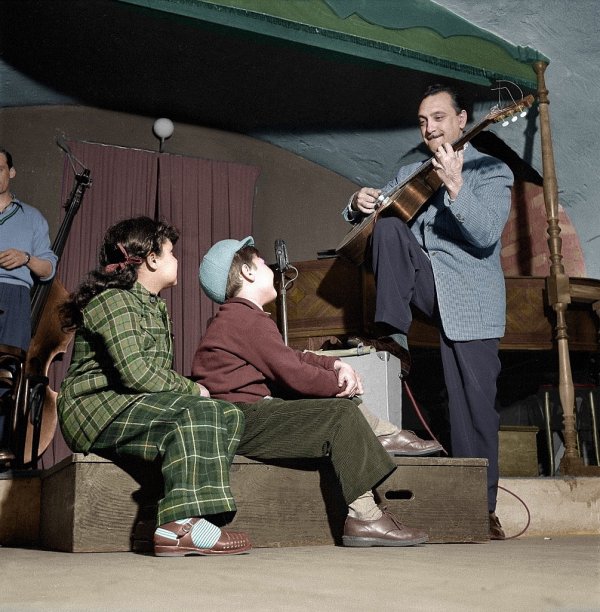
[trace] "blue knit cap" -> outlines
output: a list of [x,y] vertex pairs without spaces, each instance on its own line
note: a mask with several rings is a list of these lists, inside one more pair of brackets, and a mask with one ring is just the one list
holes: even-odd
[[210,299],[220,304],[224,303],[226,296],[226,291],[228,276],[235,253],[245,246],[254,246],[254,239],[249,236],[240,241],[233,239],[226,239],[218,242],[211,247],[202,260],[199,269],[199,276],[200,284],[203,290]]

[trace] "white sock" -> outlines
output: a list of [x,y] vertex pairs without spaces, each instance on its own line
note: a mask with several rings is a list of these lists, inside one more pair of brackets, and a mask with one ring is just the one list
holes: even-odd
[[200,548],[212,548],[220,538],[221,534],[221,529],[204,519],[201,519],[193,525],[191,532],[191,537],[194,545]]
[[382,517],[382,512],[375,502],[374,497],[371,491],[367,491],[351,503],[348,507],[348,516],[361,520],[368,521],[377,520]]
[[365,419],[377,437],[378,436],[394,434],[398,432],[399,428],[390,422],[380,418],[375,415],[362,403],[358,406]]

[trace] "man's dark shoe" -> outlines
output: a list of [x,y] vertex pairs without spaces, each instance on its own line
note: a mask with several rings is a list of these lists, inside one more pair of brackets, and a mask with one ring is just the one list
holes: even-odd
[[410,528],[402,524],[399,519],[386,509],[382,509],[382,517],[372,521],[365,521],[350,517],[346,518],[343,535],[343,545],[349,547],[364,547],[383,546],[390,547],[413,546],[427,542],[428,536],[424,531]]
[[369,339],[358,337],[354,337],[348,338],[347,343],[352,346],[373,346],[376,351],[386,351],[396,357],[400,360],[402,377],[407,377],[411,367],[411,359],[409,351],[389,336],[383,336],[375,339]]
[[390,454],[400,456],[428,456],[439,452],[443,450],[443,446],[434,440],[424,440],[418,437],[414,432],[407,430],[401,430],[393,434],[378,436],[378,439],[381,443],[384,449]]
[[489,512],[489,534],[491,540],[503,540],[506,538],[505,533],[498,518],[494,512]]

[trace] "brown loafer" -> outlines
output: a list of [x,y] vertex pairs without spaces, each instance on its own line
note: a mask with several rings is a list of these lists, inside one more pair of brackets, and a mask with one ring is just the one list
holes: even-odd
[[506,539],[505,533],[498,518],[494,512],[489,512],[489,535],[491,540],[502,540]]
[[384,449],[390,454],[402,456],[425,456],[434,454],[443,450],[443,446],[434,440],[424,440],[418,437],[414,432],[407,430],[401,430],[393,434],[378,436],[378,439],[381,443]]
[[343,535],[343,545],[349,547],[366,547],[381,546],[392,547],[413,546],[427,542],[429,536],[423,531],[407,527],[400,522],[398,518],[385,509],[382,509],[383,516],[379,519],[372,521],[365,521],[350,517],[346,518]]
[[243,532],[235,532],[222,529],[220,538],[213,547],[208,549],[195,546],[191,537],[192,526],[200,519],[194,518],[183,524],[172,522],[162,525],[161,529],[170,531],[176,535],[176,540],[159,534],[154,533],[154,550],[155,556],[174,556],[242,554],[247,552],[252,548],[248,535]]

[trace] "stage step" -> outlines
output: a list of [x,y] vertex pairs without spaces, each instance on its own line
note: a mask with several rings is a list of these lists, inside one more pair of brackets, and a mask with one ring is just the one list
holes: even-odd
[[[137,550],[148,550],[155,519],[153,505],[145,506],[136,492],[140,487],[134,480],[114,464],[93,455],[86,457],[78,455],[45,472],[0,473],[0,546],[42,546],[59,550],[131,550],[133,530],[138,533]],[[256,546],[281,546],[333,543],[341,530],[341,521],[345,512],[335,481],[327,465],[306,467],[306,471],[252,462],[237,456],[231,480],[241,508],[233,524],[249,530]],[[528,507],[532,518],[524,537],[556,537],[568,535],[600,535],[600,477],[536,477],[532,478],[501,478],[497,512],[508,536],[517,535],[527,524],[527,508],[505,490],[515,493]],[[398,490],[411,490],[410,478],[417,478],[414,499],[387,500],[389,505],[409,524],[426,527],[433,541],[450,541],[447,536],[457,529],[480,541],[482,524],[478,513],[474,523],[469,520],[469,497],[460,494],[464,484],[454,480],[455,469],[447,473],[442,459],[408,459],[398,460]],[[422,478],[424,460],[437,463],[437,477],[443,480],[441,484],[433,482],[424,492]],[[270,486],[274,477],[280,480],[280,486]],[[43,497],[43,518],[40,522],[40,502]],[[481,494],[476,475],[472,484]],[[388,494],[388,497],[406,497],[408,494]],[[466,466],[469,471],[479,470],[479,466]],[[78,487],[74,496],[68,492]]]
[[[156,483],[161,478],[155,468],[148,470],[142,480],[135,468],[129,470],[138,480],[109,460],[93,455],[74,454],[44,473],[42,478],[40,542],[45,549],[73,552],[102,552],[135,550],[148,551],[155,520]],[[267,464],[236,456],[232,467],[231,484],[238,508],[231,527],[248,531],[255,547],[278,547],[334,544],[340,542],[346,510],[333,470],[327,461],[298,461]],[[397,470],[375,491],[381,501],[408,524],[426,530],[432,542],[482,542],[488,540],[486,493],[486,461],[482,459],[396,458]]]

